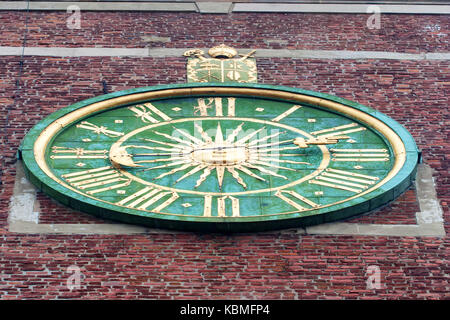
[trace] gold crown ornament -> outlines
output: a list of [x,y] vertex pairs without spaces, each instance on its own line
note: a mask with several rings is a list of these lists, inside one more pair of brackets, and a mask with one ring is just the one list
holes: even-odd
[[208,53],[211,57],[216,58],[232,58],[237,55],[237,51],[235,49],[224,44],[221,44],[221,45],[213,47],[214,48],[209,49]]

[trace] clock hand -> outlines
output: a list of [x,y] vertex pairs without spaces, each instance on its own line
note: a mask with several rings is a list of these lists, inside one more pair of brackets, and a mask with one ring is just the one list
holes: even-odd
[[131,154],[129,155],[136,156],[160,156],[179,155],[188,155],[194,152],[201,151],[221,150],[226,149],[246,148],[249,148],[246,146],[220,146],[218,147],[213,147],[197,149],[194,149],[186,153],[152,153],[146,154],[148,153]]
[[335,144],[339,142],[339,140],[345,139],[349,139],[349,137],[347,136],[331,136],[329,137],[321,137],[311,138],[307,140],[303,138],[295,138],[292,143],[296,144],[299,148],[306,148],[310,145],[320,145]]
[[109,154],[109,158],[113,166],[118,167],[126,166],[129,167],[144,167],[141,165],[139,165],[134,162],[131,155],[127,152],[126,147],[117,146],[113,145],[110,150]]
[[243,148],[248,149],[260,149],[275,146],[279,147],[280,146],[295,144],[301,148],[305,148],[309,145],[316,144],[326,144],[337,143],[339,139],[349,138],[342,136],[338,137],[326,138],[315,138],[307,140],[303,138],[297,138],[289,140],[286,140],[282,143],[268,144],[260,146],[236,145],[212,147],[196,149],[194,148],[188,152],[168,153],[137,153],[131,154],[127,152],[126,148],[131,147],[137,148],[141,147],[145,148],[147,146],[129,145],[131,146],[112,147],[110,151],[110,160],[112,164],[117,166],[138,167],[145,167],[137,163],[153,161],[151,160],[134,162],[133,157],[163,156],[178,157],[184,157],[199,151],[212,151],[217,150],[219,151],[229,149],[239,149]]
[[[168,156],[172,157],[176,156],[183,157],[191,154],[196,151],[213,150],[219,150],[233,148],[241,148],[241,146],[228,146],[208,148],[198,149],[194,149],[187,153],[181,153],[183,152],[175,153],[141,153],[131,154],[127,152],[126,148],[130,146],[125,146],[115,147],[113,146],[109,153],[111,163],[116,166],[139,167],[144,167],[141,165],[137,164],[137,162],[133,161],[133,157],[159,156]],[[140,147],[138,146],[132,146],[135,147]]]
[[195,149],[190,152],[191,153],[198,151],[218,150],[228,149],[245,148],[247,147],[245,146],[223,146],[219,147],[213,147],[207,148]]

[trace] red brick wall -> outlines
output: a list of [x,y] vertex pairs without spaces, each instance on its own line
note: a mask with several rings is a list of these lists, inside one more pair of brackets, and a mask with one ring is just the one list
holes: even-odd
[[[109,91],[159,84],[185,82],[185,61],[183,57],[163,58],[130,58],[88,57],[76,58],[24,57],[22,74],[17,87],[20,57],[0,56],[1,185],[0,198],[0,298],[220,298],[281,299],[304,298],[450,298],[448,279],[449,238],[300,235],[293,231],[228,236],[185,233],[134,235],[26,235],[8,232],[7,215],[15,177],[15,154],[22,138],[33,125],[53,111],[80,100],[102,94],[102,79],[107,82]],[[82,13],[82,29],[72,31],[65,27],[66,13],[30,12],[26,46],[141,47],[207,47],[223,42],[241,48],[270,48],[414,52],[448,52],[448,16],[382,15],[381,30],[369,30],[365,27],[366,15],[291,14],[250,14],[210,15],[166,13]],[[257,60],[260,83],[285,85],[334,94],[372,107],[397,120],[411,132],[423,154],[424,162],[434,169],[437,194],[444,211],[446,232],[450,222],[449,160],[450,156],[448,98],[450,83],[449,61],[355,60],[261,58]],[[418,206],[415,190],[411,189],[391,204],[369,215],[355,218],[349,222],[367,223],[414,224]],[[96,219],[64,207],[39,192],[40,223],[104,223]],[[0,12],[0,46],[22,46],[25,29],[25,12]],[[69,265],[78,265],[84,276],[80,289],[71,291],[66,286]],[[380,267],[382,289],[366,289],[366,271],[369,264]],[[171,37],[168,43],[144,43],[141,36]],[[272,40],[286,40],[280,46]]]
[[[151,43],[150,47],[208,47],[222,42],[239,47],[328,50],[358,50],[404,52],[414,53],[427,52],[448,52],[449,28],[448,15],[397,15],[387,14],[381,16],[381,28],[371,30],[366,27],[367,14],[280,14],[269,13],[257,14],[235,13],[227,15],[200,15],[196,13],[98,12],[81,12],[81,29],[68,30],[65,23],[69,14],[62,12],[30,12],[28,22],[30,27],[27,42],[28,46],[57,46],[76,47],[80,46],[99,47],[143,47],[149,45],[140,37],[147,36],[170,37],[171,43]],[[21,46],[26,20],[23,12],[0,12],[0,44],[4,46]]]

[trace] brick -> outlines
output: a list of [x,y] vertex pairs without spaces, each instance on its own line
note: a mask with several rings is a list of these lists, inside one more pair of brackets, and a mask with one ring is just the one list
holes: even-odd
[[[346,236],[318,236],[291,234],[287,232],[225,236],[188,233],[124,235],[25,235],[8,232],[7,216],[15,175],[15,154],[22,138],[30,128],[48,114],[77,101],[102,94],[102,80],[106,80],[110,91],[161,84],[185,82],[185,59],[181,57],[162,58],[92,57],[72,58],[24,57],[23,74],[17,87],[20,57],[1,56],[0,61],[0,140],[1,146],[0,231],[1,299],[99,299],[178,299],[183,298],[212,299],[448,299],[447,273],[449,238]],[[333,15],[309,14],[264,14],[200,15],[196,14],[116,12],[83,13],[83,29],[68,32],[64,27],[67,14],[59,12],[31,12],[29,18],[28,46],[144,47],[149,44],[143,40],[170,37],[170,42],[151,42],[154,47],[207,47],[223,42],[242,48],[275,48],[412,52],[448,52],[448,31],[444,30],[445,38],[426,32],[426,25],[446,25],[446,16],[384,15],[381,30],[368,31],[364,28],[366,16],[360,15]],[[448,161],[450,154],[447,86],[450,80],[448,61],[357,60],[257,58],[260,83],[288,85],[336,95],[365,104],[397,120],[411,132],[423,154],[423,161],[433,167],[438,197],[444,210],[445,228],[449,234],[450,203]],[[346,221],[353,223],[398,224],[415,224],[415,214],[419,209],[413,187],[392,203],[371,213]],[[102,220],[66,208],[39,192],[40,223],[106,223]],[[0,46],[22,46],[26,15],[16,12],[0,12]],[[369,265],[380,266],[382,290],[366,290],[366,270]],[[69,265],[78,265],[83,275],[80,290],[70,292],[66,286]]]

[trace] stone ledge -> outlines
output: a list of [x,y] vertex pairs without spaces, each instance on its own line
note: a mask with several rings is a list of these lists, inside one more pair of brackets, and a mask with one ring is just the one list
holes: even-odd
[[233,3],[231,2],[213,2],[208,1],[206,2],[196,2],[196,5],[200,13],[204,13],[223,14],[227,14],[231,11]]
[[[19,56],[23,54],[26,56],[42,56],[65,57],[102,56],[108,57],[113,56],[128,56],[162,58],[169,57],[182,57],[183,53],[192,48],[104,48],[82,47],[24,47],[13,47],[5,46],[0,48],[0,56]],[[302,59],[351,59],[355,60],[364,59],[399,60],[450,60],[450,53],[445,52],[439,53],[420,53],[418,54],[408,53],[373,51],[349,51],[343,50],[339,51],[331,50],[299,50],[277,49],[256,49],[256,56],[259,58],[273,58],[271,57]],[[239,51],[247,52],[252,49],[238,48]],[[205,51],[209,50],[205,48],[199,48]]]
[[450,14],[450,6],[442,5],[417,5],[413,4],[397,5],[370,4],[309,4],[287,3],[236,3],[233,8],[233,12],[266,12],[289,13],[343,13],[352,14],[367,13],[369,6],[375,6],[379,8],[381,14]]
[[309,227],[306,228],[306,234],[331,235],[350,235],[373,236],[404,236],[419,237],[423,236],[428,237],[445,237],[445,231],[442,223],[437,223],[414,225],[398,225],[376,224],[337,223],[331,223]]
[[[148,229],[143,227],[123,224],[110,224],[112,223],[104,224],[39,224],[23,221],[15,221],[9,223],[9,231],[14,233],[35,234],[132,234],[155,233],[155,231],[159,233],[168,233],[161,230],[153,230],[153,232]],[[174,233],[171,230],[170,233]]]
[[188,12],[196,12],[197,10],[195,3],[181,2],[100,2],[86,2],[82,1],[60,2],[30,2],[28,7],[27,1],[2,1],[0,4],[0,10],[28,10],[35,11],[33,10],[56,11],[66,11],[68,7],[74,5],[79,7],[83,11],[165,11]]
[[74,1],[66,2],[53,2],[33,1],[29,3],[26,1],[0,1],[0,10],[25,10],[66,11],[69,6],[74,5],[85,11],[161,11],[192,12],[224,14],[232,12],[245,12],[264,13],[268,12],[279,13],[328,13],[337,14],[341,13],[354,14],[366,14],[369,6],[377,6],[382,14],[450,14],[450,6],[435,4],[416,4],[412,3],[404,4],[375,4],[371,3],[363,4],[309,3],[282,3],[272,2],[256,3],[200,1],[184,2],[162,2],[142,1],[134,2],[120,1],[106,2],[102,1],[98,2]]

